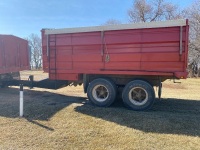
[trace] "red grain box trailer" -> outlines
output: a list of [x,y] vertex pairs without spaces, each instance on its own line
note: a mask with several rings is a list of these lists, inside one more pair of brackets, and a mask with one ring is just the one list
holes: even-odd
[[3,81],[5,81],[12,80],[14,76],[19,78],[19,71],[26,70],[30,69],[29,64],[29,50],[28,41],[12,35],[1,35],[0,33],[0,86],[1,86]]
[[103,26],[59,29],[42,29],[43,66],[44,70],[49,73],[49,78],[53,80],[67,80],[74,85],[83,83],[85,92],[86,92],[91,102],[98,106],[109,106],[114,102],[119,88],[123,88],[122,97],[124,104],[134,110],[145,110],[151,107],[155,98],[155,92],[153,86],[159,87],[158,94],[160,98],[161,94],[162,82],[168,79],[178,79],[187,77],[188,43],[188,31],[189,29],[188,20],[172,20],[172,21],[140,23]]

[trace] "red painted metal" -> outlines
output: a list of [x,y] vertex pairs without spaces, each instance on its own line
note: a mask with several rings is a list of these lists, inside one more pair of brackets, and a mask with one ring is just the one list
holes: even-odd
[[0,35],[0,74],[10,73],[13,72],[17,72],[30,69],[29,64],[29,58],[28,45],[28,41],[12,35]]
[[[180,26],[170,27],[149,28],[139,29],[133,29],[110,31],[104,31],[103,36],[101,31],[97,32],[70,33],[45,35],[45,30],[42,31],[43,69],[50,74],[50,79],[67,80],[78,80],[79,75],[84,74],[107,74],[130,75],[147,75],[166,76],[170,78],[174,77],[181,78],[186,78],[187,74],[186,70],[187,66],[188,52],[188,31],[189,27],[187,20],[187,25],[182,27],[182,54],[180,55]],[[57,41],[52,43],[51,41]]]

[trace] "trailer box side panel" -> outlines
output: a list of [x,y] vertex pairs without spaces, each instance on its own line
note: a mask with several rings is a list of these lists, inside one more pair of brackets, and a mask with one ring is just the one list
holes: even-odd
[[140,25],[145,27],[139,27],[140,24],[123,25],[119,26],[120,29],[114,29],[119,27],[117,26],[112,27],[108,26],[88,28],[80,28],[56,30],[42,30],[43,58],[43,63],[45,70],[50,73],[50,78],[53,79],[68,80],[68,74],[71,79],[73,75],[75,80],[79,74],[112,74],[135,75],[162,75],[171,77],[175,76],[178,78],[186,78],[187,74],[186,69],[187,65],[188,45],[188,23],[186,19],[182,24],[178,25],[174,22],[168,22],[166,25],[153,23],[142,24]]
[[28,41],[25,40],[11,35],[0,35],[0,74],[10,73],[13,72],[17,72],[30,69],[29,64],[29,54]]

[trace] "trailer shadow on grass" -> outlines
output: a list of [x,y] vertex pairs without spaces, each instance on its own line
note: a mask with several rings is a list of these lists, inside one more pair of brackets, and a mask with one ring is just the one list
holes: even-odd
[[[157,100],[151,110],[143,112],[136,112],[128,109],[124,107],[121,99],[116,102],[110,107],[106,108],[96,107],[89,103],[86,97],[79,97],[62,95],[44,91],[25,90],[24,95],[25,107],[24,111],[25,117],[28,121],[32,123],[48,130],[52,131],[53,129],[47,126],[41,124],[36,120],[48,121],[52,117],[58,112],[73,103],[82,104],[75,107],[75,111],[90,116],[103,119],[102,120],[113,122],[119,125],[125,126],[134,129],[149,133],[174,134],[192,136],[200,136],[200,101],[196,100],[170,99],[165,99]],[[11,88],[7,89],[0,89],[0,116],[10,118],[17,118],[19,115],[19,99],[18,95],[19,91],[15,88]]]
[[[37,120],[46,121],[47,121],[52,117],[59,111],[73,103],[83,104],[86,100],[86,98],[82,97],[77,97],[69,96],[43,91],[24,90],[24,115],[23,117],[29,122],[41,127],[52,131],[53,129],[39,123]],[[19,116],[19,89],[13,88],[4,88],[0,90],[0,117],[13,118],[18,118]]]
[[76,111],[90,116],[100,118],[104,120],[116,123],[120,125],[125,126],[148,133],[170,134],[174,134],[192,136],[200,136],[200,101],[194,100],[170,99],[160,99],[162,100],[157,100],[151,110],[140,112],[129,110],[123,106],[122,101],[115,103],[112,107],[108,108],[101,108],[86,104],[76,107]]

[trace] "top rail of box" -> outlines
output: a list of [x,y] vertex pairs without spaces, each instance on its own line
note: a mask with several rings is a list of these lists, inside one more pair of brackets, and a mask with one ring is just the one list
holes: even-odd
[[52,29],[44,29],[46,35],[51,34],[57,34],[74,33],[91,32],[105,31],[122,30],[135,29],[156,28],[167,27],[182,26],[186,26],[187,24],[187,19],[181,19],[177,20],[170,20],[166,21],[148,22],[135,23],[125,24],[112,25],[100,26],[82,27],[70,28]]

